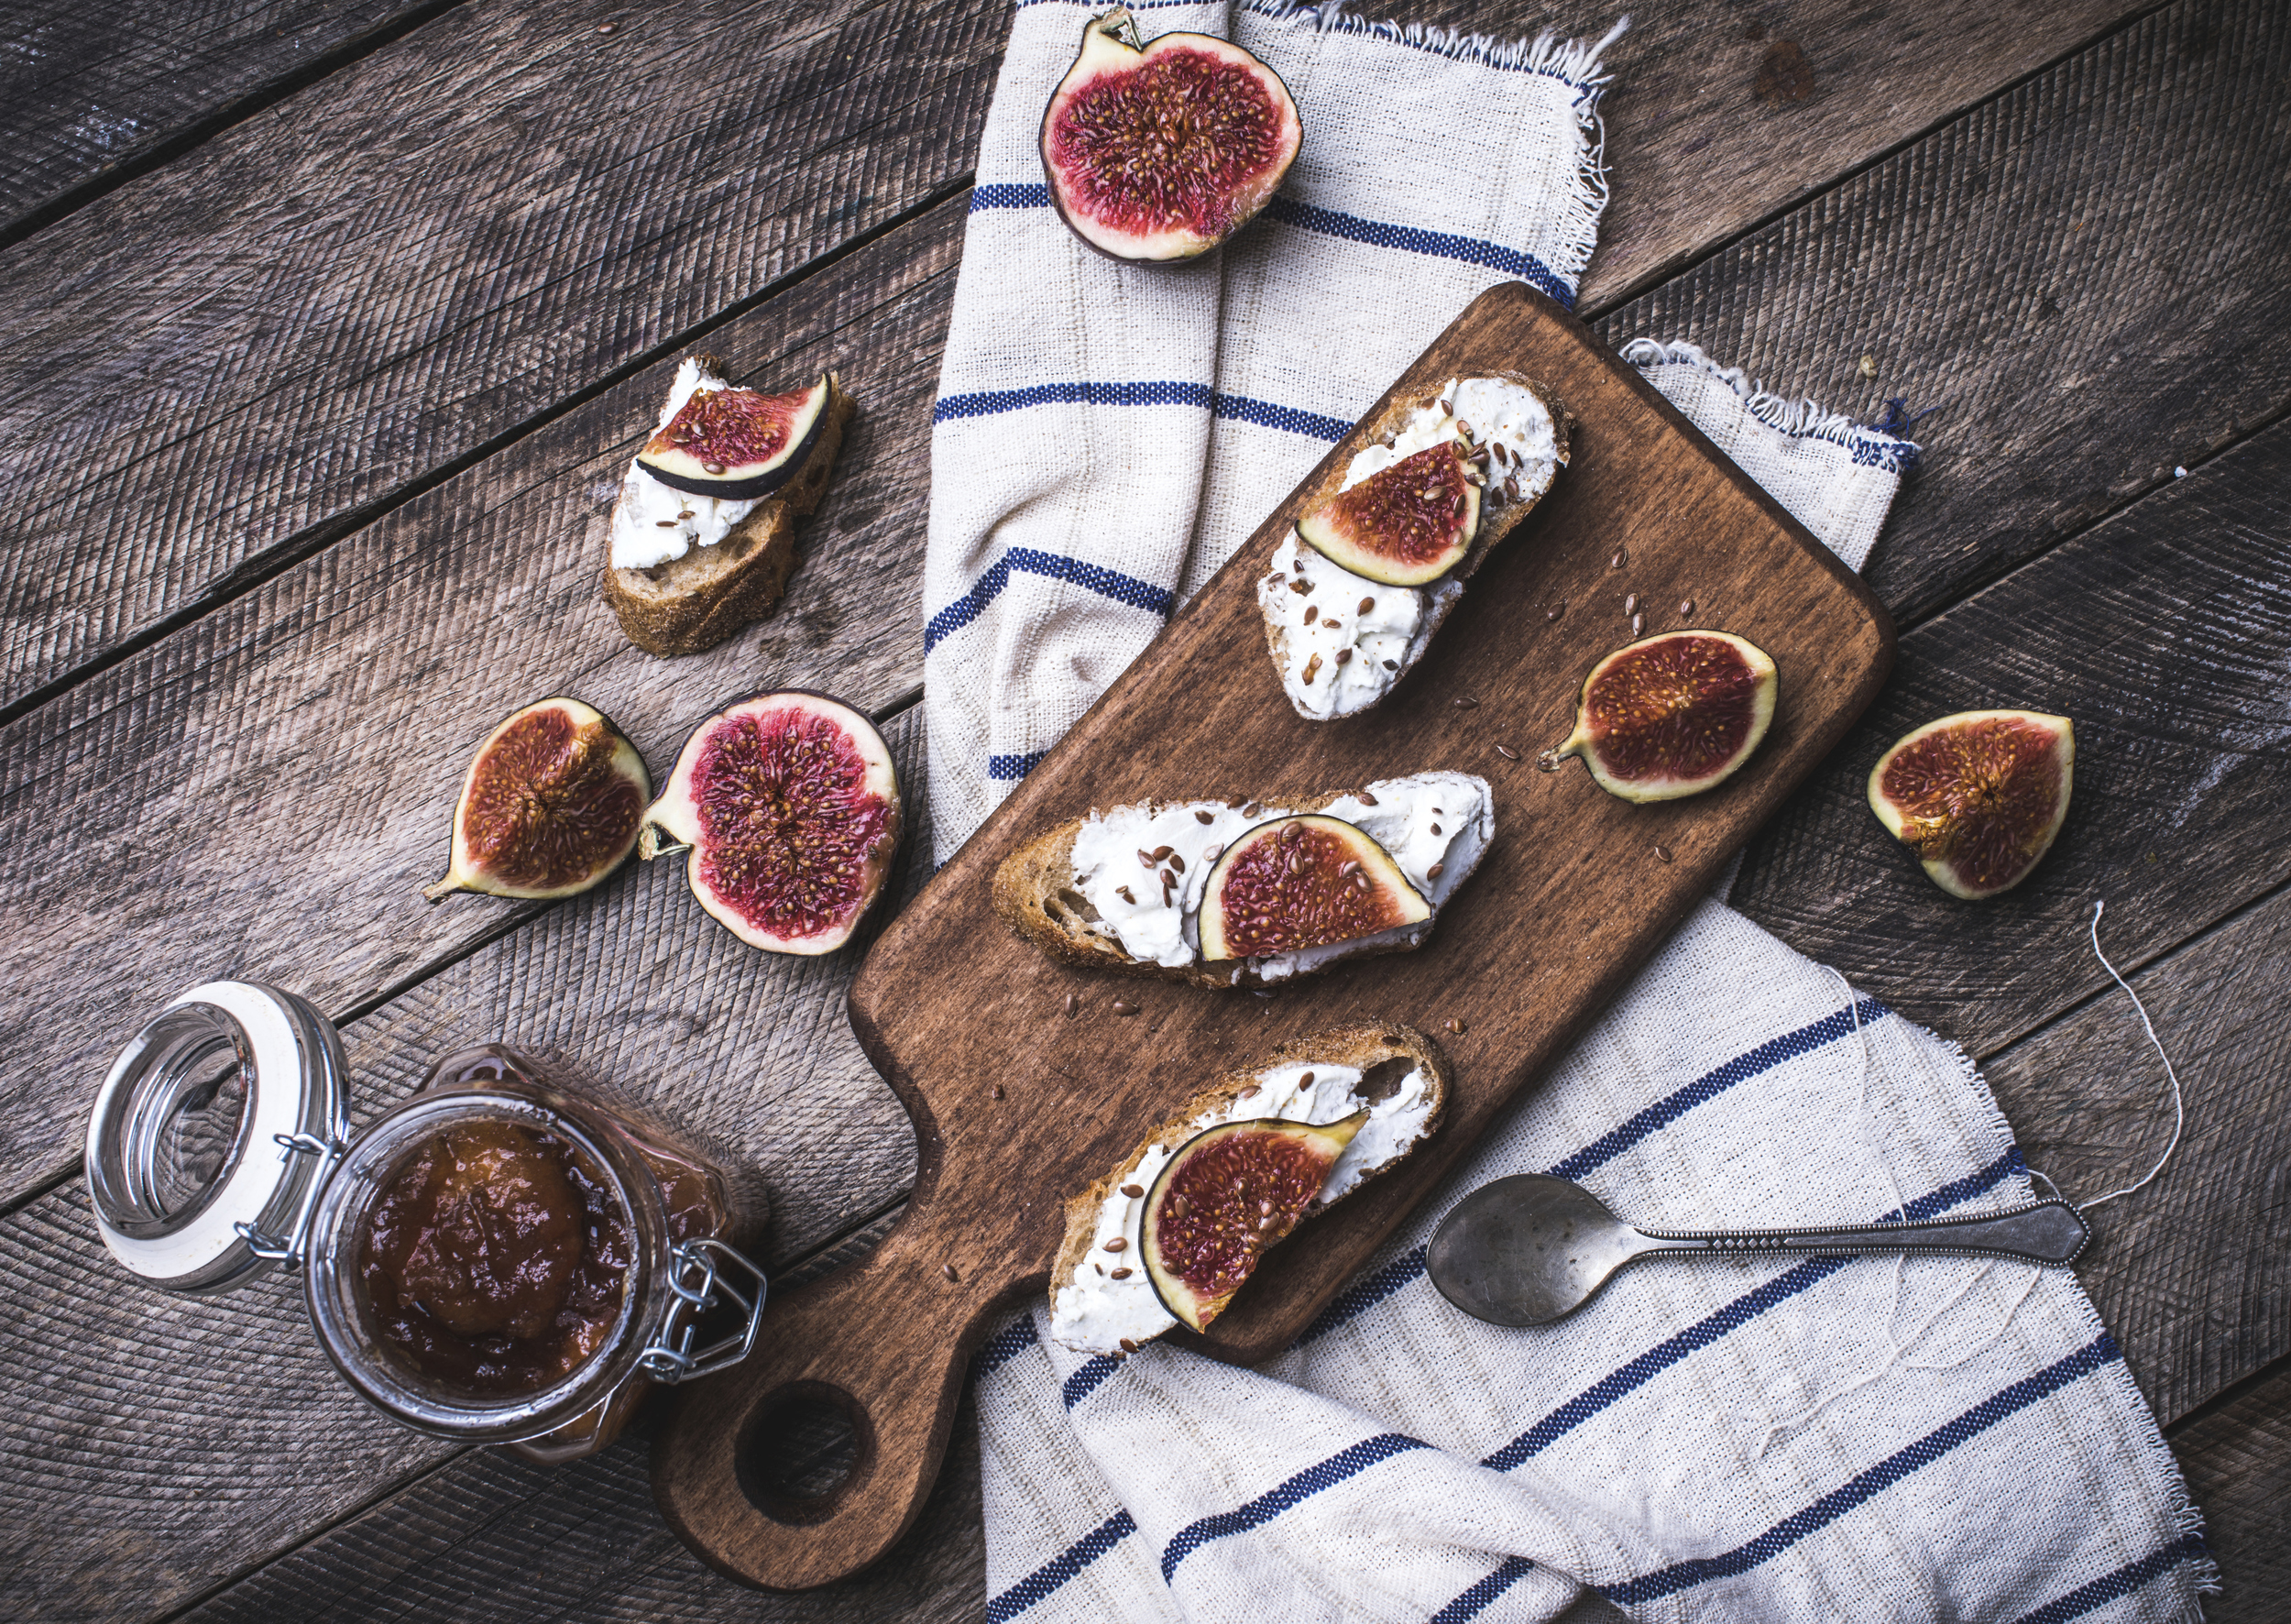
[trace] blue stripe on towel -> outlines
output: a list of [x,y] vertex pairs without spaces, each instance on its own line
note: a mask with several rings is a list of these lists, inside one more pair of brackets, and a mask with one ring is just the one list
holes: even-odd
[[1213,402],[1209,385],[1179,380],[1107,382],[1076,380],[1036,385],[1018,390],[991,390],[943,397],[933,406],[933,423],[1013,411],[1044,404],[1082,404],[1097,406],[1185,406],[1207,410]]
[[1070,1411],[1121,1368],[1122,1360],[1114,1355],[1098,1354],[1076,1368],[1062,1387],[1062,1399],[1065,1408]]
[[1518,1555],[1507,1558],[1492,1573],[1456,1597],[1431,1617],[1427,1624],[1467,1624],[1535,1567],[1532,1562]]
[[[1771,1068],[1835,1042],[1855,1030],[1853,1015],[1840,1011],[1736,1057],[1633,1116],[1629,1121],[1548,1170],[1551,1175],[1578,1180],[1685,1114],[1688,1111]],[[1421,1277],[1425,1253],[1420,1246],[1350,1285],[1329,1303],[1291,1345],[1301,1346],[1326,1334]],[[1863,999],[1856,1011],[1864,1027],[1891,1012],[1874,999]]]
[[1166,618],[1176,607],[1173,591],[1102,566],[1030,548],[1011,548],[979,577],[968,593],[929,618],[926,627],[926,654],[948,636],[973,622],[1007,587],[1014,571],[1068,581],[1109,598]]
[[977,213],[990,210],[1047,208],[1051,207],[1048,188],[1044,184],[981,183],[974,186],[969,205],[969,212]]
[[1351,421],[1310,412],[1247,397],[1220,393],[1212,398],[1212,410],[1215,416],[1255,424],[1333,443],[1341,439],[1354,427]]
[[1025,778],[1047,752],[1039,751],[1031,752],[1005,754],[991,754],[987,760],[987,775],[990,780],[1000,782],[1015,782]]
[[1053,1560],[989,1601],[984,1614],[990,1624],[1002,1624],[1044,1599],[1136,1529],[1136,1524],[1126,1510],[1121,1510]]
[[2110,1603],[2128,1597],[2149,1582],[2187,1562],[2204,1559],[2209,1553],[2203,1533],[2192,1531],[2165,1547],[2065,1595],[2052,1602],[2022,1616],[2013,1624],[2066,1624]]
[[1502,271],[1526,281],[1570,310],[1574,307],[1575,289],[1535,256],[1491,241],[1372,220],[1277,196],[1266,206],[1265,215],[1295,228],[1347,240],[1426,256],[1448,258]]
[[1733,1551],[1714,1557],[1692,1559],[1618,1584],[1595,1586],[1607,1599],[1625,1606],[1644,1604],[1716,1579],[1740,1575],[1776,1557],[1916,1472],[2014,1414],[2122,1356],[2113,1338],[2104,1332],[2086,1346],[2041,1371],[2011,1385],[1924,1437],[1900,1450]]
[[1029,1315],[1020,1319],[983,1344],[973,1360],[973,1379],[990,1375],[1027,1347],[1038,1344],[1039,1338],[1033,1318]]
[[1368,1438],[1299,1473],[1234,1510],[1196,1520],[1173,1537],[1161,1557],[1161,1571],[1167,1583],[1183,1560],[1204,1544],[1258,1526],[1308,1498],[1396,1455],[1433,1446],[1394,1432]]

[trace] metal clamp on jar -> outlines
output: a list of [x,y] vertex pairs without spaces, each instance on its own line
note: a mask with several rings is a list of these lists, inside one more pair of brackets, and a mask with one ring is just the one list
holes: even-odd
[[415,1430],[469,1442],[501,1443],[544,1462],[589,1454],[615,1437],[649,1382],[673,1383],[731,1367],[752,1348],[767,1293],[766,1276],[740,1250],[762,1227],[760,1193],[630,1108],[563,1089],[517,1051],[493,1044],[441,1060],[415,1094],[354,1137],[346,1126],[346,1067],[336,1030],[301,998],[257,982],[214,982],[182,993],[126,1047],[103,1084],[89,1125],[85,1169],[102,1237],[119,1262],[158,1289],[194,1293],[229,1290],[273,1262],[302,1274],[306,1306],[321,1345],[352,1387]]

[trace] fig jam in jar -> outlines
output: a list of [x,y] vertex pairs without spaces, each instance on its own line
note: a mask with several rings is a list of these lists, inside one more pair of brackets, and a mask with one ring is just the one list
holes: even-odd
[[[305,1302],[322,1347],[354,1388],[402,1422],[439,1436],[503,1443],[541,1461],[575,1458],[609,1443],[649,1386],[729,1367],[751,1347],[766,1287],[742,1251],[762,1235],[762,1191],[598,1083],[554,1080],[517,1050],[491,1044],[441,1061],[416,1093],[353,1138],[344,1126],[344,1063],[334,1028],[300,999],[254,983],[218,982],[186,993],[128,1046],[105,1083],[90,1126],[88,1169],[100,1229],[115,1256],[152,1284],[177,1291],[227,1289],[271,1261],[303,1268]],[[209,1146],[195,1166],[170,1147]],[[234,1105],[236,1122],[214,1121],[218,1100]]]

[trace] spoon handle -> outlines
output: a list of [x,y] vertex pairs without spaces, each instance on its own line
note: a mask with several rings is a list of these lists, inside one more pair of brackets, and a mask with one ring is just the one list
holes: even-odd
[[1638,1233],[1655,1244],[1638,1256],[1680,1253],[1744,1253],[1853,1254],[1868,1252],[1925,1252],[2014,1258],[2047,1265],[2065,1265],[2074,1260],[2090,1240],[2090,1231],[2076,1210],[2062,1201],[2048,1201],[1999,1213],[1958,1218],[1842,1227],[1741,1232],[1675,1232],[1641,1228]]

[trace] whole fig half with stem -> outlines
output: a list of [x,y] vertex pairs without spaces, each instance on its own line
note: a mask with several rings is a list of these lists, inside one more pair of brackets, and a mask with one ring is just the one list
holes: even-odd
[[1880,758],[1868,781],[1870,807],[1888,830],[1917,854],[1926,874],[1942,889],[1965,900],[1981,900],[2009,890],[2027,876],[2052,844],[2066,817],[2071,795],[2075,745],[2072,722],[2062,717],[2013,709],[1960,712],[1924,725],[1902,737]]
[[1565,756],[1581,756],[1597,784],[1615,796],[1637,803],[1674,799],[1707,791],[1730,777],[1757,749],[1772,721],[1778,693],[1778,669],[1764,652],[1739,636],[1710,631],[1686,631],[1643,638],[1605,657],[1588,674],[1580,691],[1575,730],[1541,763],[1550,771]]
[[1336,1122],[1320,1125],[1269,1117],[1213,1125],[1185,1143],[1169,1158],[1147,1194],[1142,1220],[1140,1248],[1149,1281],[1165,1307],[1190,1329],[1205,1331],[1255,1271],[1266,1250],[1287,1235],[1315,1202],[1339,1157],[1369,1117],[1365,1109]]
[[825,954],[845,944],[883,888],[903,827],[897,776],[886,742],[863,715],[839,700],[793,689],[764,694],[730,705],[701,723],[689,737],[664,791],[645,813],[638,849],[645,859],[688,850],[687,880],[702,907],[742,939],[766,950],[800,955]]
[[422,894],[433,904],[459,890],[521,898],[558,898],[588,890],[610,874],[632,850],[652,786],[642,758],[609,719],[576,698],[555,697],[524,707],[499,724],[480,745],[466,772],[454,817],[448,872]]
[[1300,147],[1300,125],[1295,104],[1281,78],[1245,49],[1209,35],[1175,31],[1145,42],[1128,9],[1117,7],[1086,25],[1077,55],[1045,110],[1038,143],[1051,198],[1062,219],[1085,245],[1111,258],[1133,263],[1189,260],[1217,247],[1259,212],[1281,184]]
[[1385,848],[1358,827],[1326,815],[1307,814],[1273,820],[1243,833],[1220,856],[1206,882],[1200,918],[1201,952],[1205,962],[1269,957],[1372,936],[1430,919],[1431,907]]

